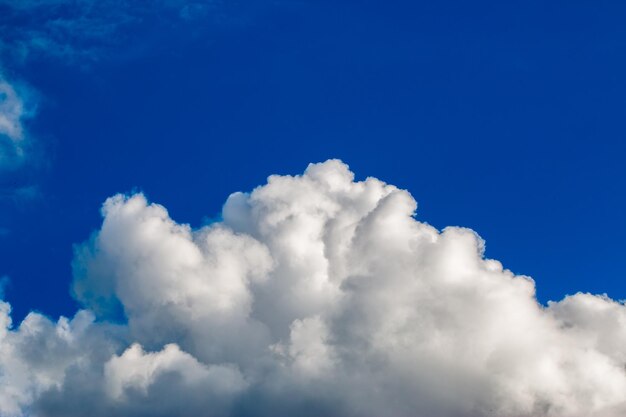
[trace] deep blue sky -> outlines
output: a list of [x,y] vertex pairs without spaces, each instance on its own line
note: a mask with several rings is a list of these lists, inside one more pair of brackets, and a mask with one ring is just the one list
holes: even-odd
[[[16,8],[0,0],[2,67],[6,76],[22,84],[39,108],[28,124],[29,137],[38,145],[35,161],[17,172],[3,173],[0,227],[9,231],[0,235],[0,274],[11,278],[5,294],[19,320],[31,308],[53,315],[74,313],[76,306],[70,295],[72,245],[85,240],[100,225],[99,207],[107,196],[142,189],[151,200],[166,206],[175,220],[198,226],[218,213],[230,192],[252,189],[272,173],[298,174],[310,163],[338,157],[348,163],[360,179],[371,175],[409,190],[419,203],[417,218],[440,228],[455,224],[475,229],[487,242],[487,257],[498,259],[509,269],[535,278],[541,302],[578,291],[605,292],[615,299],[626,299],[626,3],[619,1],[531,1],[497,2],[251,1],[165,5],[120,8],[108,0],[85,17],[77,2],[55,0],[53,6]],[[35,198],[12,197],[8,190],[23,186],[38,190]],[[48,46],[31,42],[34,34]]]

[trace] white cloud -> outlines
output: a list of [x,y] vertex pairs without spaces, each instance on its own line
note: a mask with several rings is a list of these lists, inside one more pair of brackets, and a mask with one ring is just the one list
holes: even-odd
[[[103,226],[90,240],[77,248],[74,263],[74,293],[85,309],[72,320],[61,319],[56,323],[34,312],[16,329],[11,329],[7,303],[2,304],[0,346],[0,415],[75,416],[222,415],[241,416],[289,415],[519,417],[525,416],[614,417],[626,414],[626,306],[605,296],[577,294],[543,308],[536,300],[533,280],[504,269],[498,261],[483,259],[484,242],[472,230],[454,227],[440,231],[412,217],[417,205],[409,193],[372,178],[357,183],[345,164],[335,160],[310,166],[302,176],[273,176],[249,194],[235,193],[226,202],[222,214],[224,221],[196,230],[172,221],[164,207],[148,203],[142,194],[112,197],[103,206]],[[110,324],[123,313],[128,322],[122,325]]]
[[[139,344],[134,344],[119,356],[113,356],[104,366],[105,393],[114,404],[130,404],[130,409],[139,398],[144,402],[160,402],[164,396],[178,395],[178,399],[169,402],[175,404],[166,415],[173,415],[181,407],[196,409],[210,407],[213,415],[225,414],[224,404],[228,404],[232,399],[233,395],[241,393],[247,386],[243,377],[235,366],[224,366],[218,365],[206,366],[187,353],[181,351],[177,344],[168,344],[160,352],[146,353]],[[197,411],[192,413],[185,409],[184,414],[198,415]],[[194,404],[187,403],[192,395]],[[162,409],[157,412],[164,413]]]

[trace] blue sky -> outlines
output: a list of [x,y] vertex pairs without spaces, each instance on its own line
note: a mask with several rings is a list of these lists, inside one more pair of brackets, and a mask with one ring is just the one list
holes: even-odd
[[53,316],[73,314],[77,305],[70,295],[72,245],[86,240],[101,223],[99,207],[113,193],[141,190],[152,200],[166,206],[174,220],[198,226],[217,216],[230,192],[253,189],[271,174],[297,174],[310,163],[339,157],[362,179],[371,175],[410,191],[419,204],[417,218],[440,228],[455,224],[475,229],[487,242],[486,257],[497,259],[514,272],[534,277],[541,302],[578,292],[607,293],[616,300],[626,298],[625,190],[626,122],[626,5],[619,1],[519,2],[420,2],[326,1],[154,2],[147,6],[85,1],[0,2],[1,62],[2,76],[16,88],[29,111],[23,121],[29,145],[25,162],[0,172],[0,274],[9,277],[5,298],[11,301],[17,320],[33,309]]
[[615,1],[488,1],[166,0],[0,0],[0,417],[173,417],[358,416],[475,417],[620,417],[626,415],[626,163],[626,3]]

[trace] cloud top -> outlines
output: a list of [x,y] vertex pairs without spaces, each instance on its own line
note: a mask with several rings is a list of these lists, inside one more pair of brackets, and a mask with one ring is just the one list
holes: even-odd
[[271,415],[520,417],[524,416],[611,417],[626,413],[626,306],[605,296],[577,294],[542,307],[536,300],[533,280],[506,271],[498,261],[483,258],[484,242],[470,229],[450,227],[440,231],[415,219],[416,202],[409,193],[372,177],[358,182],[343,162],[333,160],[309,166],[302,176],[270,176],[267,183],[248,193],[233,193],[223,206],[222,221],[195,230],[170,218],[165,208],[148,202],[143,194],[110,197],[103,206],[103,224],[90,240],[76,247],[73,292],[84,308],[72,319],[61,318],[56,322],[33,312],[16,328],[11,327],[9,304],[0,304],[0,415],[75,416],[159,416],[267,416]]

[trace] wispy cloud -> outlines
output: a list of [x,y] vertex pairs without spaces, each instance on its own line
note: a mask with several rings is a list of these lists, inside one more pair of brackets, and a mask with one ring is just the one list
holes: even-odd
[[27,145],[27,134],[24,125],[24,120],[33,115],[33,108],[27,105],[23,94],[21,94],[15,86],[0,74],[0,170],[14,168],[23,162],[25,155],[25,148]]
[[[56,63],[88,69],[96,62],[123,55],[119,50],[129,50],[127,59],[135,59],[139,51],[156,47],[179,26],[183,29],[193,24],[197,27],[208,27],[206,19],[213,17],[212,23],[218,23],[223,3],[219,0],[161,0],[146,2],[111,0],[0,0],[0,69],[12,76],[6,77],[0,71],[0,200],[11,200],[28,198],[39,193],[30,175],[19,175],[30,180],[15,181],[16,170],[36,172],[35,167],[41,162],[41,145],[28,131],[25,121],[34,115],[37,100],[33,98],[33,88],[28,88],[28,81],[20,77],[20,70],[39,59],[49,59]],[[9,226],[2,224],[3,230],[8,230]]]
[[94,61],[109,53],[111,47],[126,44],[131,40],[136,41],[144,31],[160,28],[166,30],[179,23],[186,24],[193,20],[206,17],[219,10],[221,2],[209,0],[190,1],[174,0],[161,0],[149,2],[136,2],[113,0],[72,0],[22,1],[0,0],[0,26],[3,36],[4,53],[14,59],[27,59],[33,56],[43,56],[59,58],[69,63],[84,65],[86,61]]
[[6,80],[0,79],[0,133],[6,136],[14,142],[20,142],[23,138],[23,129],[21,121],[24,113],[24,106],[22,101],[14,89]]

